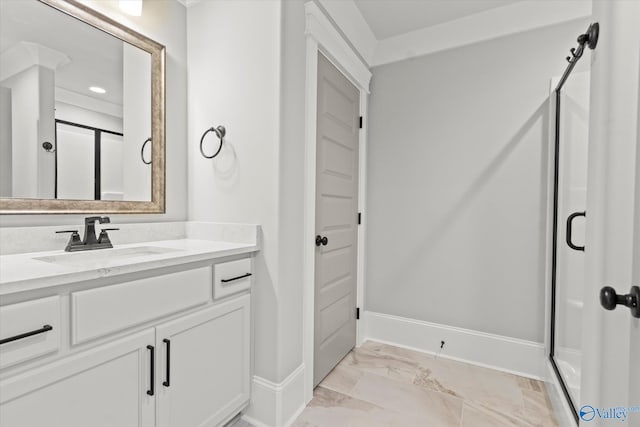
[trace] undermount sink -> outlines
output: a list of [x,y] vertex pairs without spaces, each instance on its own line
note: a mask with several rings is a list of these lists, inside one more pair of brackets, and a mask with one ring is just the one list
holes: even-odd
[[135,258],[154,255],[159,255],[179,251],[178,249],[150,246],[110,249],[106,249],[92,250],[84,252],[67,253],[59,255],[46,256],[32,258],[35,260],[56,264],[68,266],[94,266],[97,264],[110,264],[114,262],[118,262],[128,258]]

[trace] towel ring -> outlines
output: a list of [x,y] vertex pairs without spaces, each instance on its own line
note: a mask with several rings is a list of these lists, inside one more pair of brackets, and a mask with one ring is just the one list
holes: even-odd
[[152,159],[148,162],[145,161],[144,156],[144,150],[147,143],[152,141],[152,138],[148,138],[143,142],[140,153],[142,162],[147,165],[151,164],[152,163]]
[[[224,126],[221,125],[216,128],[212,127],[206,130],[203,134],[200,140],[200,151],[203,157],[210,159],[214,158],[220,153],[224,141],[224,137],[226,133],[226,130]],[[204,152],[203,147],[203,143],[204,139],[209,132],[214,132],[220,141],[219,147],[215,153],[211,156],[207,156]]]

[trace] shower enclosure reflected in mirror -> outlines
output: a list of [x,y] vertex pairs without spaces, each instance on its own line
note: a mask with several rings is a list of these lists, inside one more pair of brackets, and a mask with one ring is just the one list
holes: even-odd
[[[164,213],[164,47],[74,0],[7,0],[0,4],[0,213],[109,212]],[[151,143],[143,146],[150,137]]]

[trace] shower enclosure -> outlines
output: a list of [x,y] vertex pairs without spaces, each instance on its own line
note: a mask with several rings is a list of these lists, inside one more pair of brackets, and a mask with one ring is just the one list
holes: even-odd
[[554,89],[555,113],[553,187],[553,210],[550,327],[550,361],[567,400],[573,411],[574,417],[578,423],[578,409],[580,402],[582,313],[584,279],[585,223],[589,215],[586,211],[588,134],[589,128],[589,93],[590,75],[589,71],[572,73],[586,48],[595,49],[598,36],[598,23],[590,24],[586,33],[578,36],[578,48],[571,48],[571,56],[567,57],[569,64]]

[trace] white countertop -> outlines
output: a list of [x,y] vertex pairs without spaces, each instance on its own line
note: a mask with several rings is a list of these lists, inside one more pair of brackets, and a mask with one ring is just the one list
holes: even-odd
[[[77,282],[132,273],[193,262],[255,252],[260,248],[254,243],[233,243],[207,240],[187,239],[178,239],[118,245],[112,249],[102,249],[91,251],[68,253],[62,250],[43,252],[35,252],[0,256],[0,296]],[[171,250],[167,252],[139,254],[109,258],[108,251],[121,251],[127,248],[140,248],[140,247],[163,248]],[[92,258],[86,262],[79,262],[71,264],[42,261],[34,258],[75,256],[88,253],[95,254],[84,258]],[[104,257],[96,257],[99,253]]]

